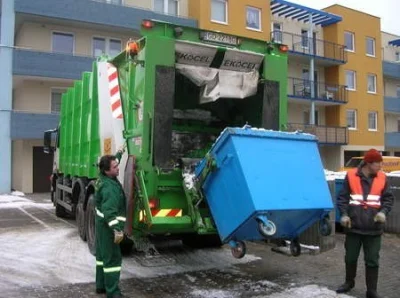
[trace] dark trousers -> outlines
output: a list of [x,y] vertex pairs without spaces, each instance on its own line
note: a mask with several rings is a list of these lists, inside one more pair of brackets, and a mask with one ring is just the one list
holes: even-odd
[[117,294],[120,294],[119,283],[122,260],[121,250],[119,245],[114,243],[114,235],[112,229],[107,226],[104,222],[96,219],[96,289],[105,289],[108,297],[112,297]]
[[361,248],[362,245],[364,254],[364,259],[366,267],[375,268],[379,267],[379,263],[381,244],[381,237],[379,234],[378,236],[364,235],[352,233],[348,233],[346,236],[345,245],[346,254],[345,255],[345,262],[349,265],[357,263]]

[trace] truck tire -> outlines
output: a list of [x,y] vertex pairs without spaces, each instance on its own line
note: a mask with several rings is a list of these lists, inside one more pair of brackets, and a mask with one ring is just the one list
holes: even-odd
[[95,207],[94,194],[90,194],[89,198],[88,199],[85,217],[87,218],[87,228],[86,235],[88,247],[91,254],[95,256],[96,249],[95,226]]
[[57,217],[63,218],[67,218],[68,217],[68,213],[65,209],[65,208],[60,205],[56,203],[55,209],[55,213]]
[[86,241],[87,239],[87,234],[86,236],[87,230],[87,221],[86,219],[83,201],[79,200],[79,201],[76,207],[76,219],[79,233],[80,237],[83,241]]

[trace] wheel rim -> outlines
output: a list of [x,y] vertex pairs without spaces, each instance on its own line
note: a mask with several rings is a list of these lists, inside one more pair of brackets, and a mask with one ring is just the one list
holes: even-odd
[[270,222],[269,219],[267,224],[263,224],[265,223],[261,221],[259,223],[259,227],[261,234],[263,234],[265,236],[271,236],[275,234],[277,229],[276,230],[276,226],[271,220]]
[[238,243],[237,241],[237,246],[231,248],[232,255],[236,258],[243,258],[246,253],[246,248],[244,243],[240,241]]

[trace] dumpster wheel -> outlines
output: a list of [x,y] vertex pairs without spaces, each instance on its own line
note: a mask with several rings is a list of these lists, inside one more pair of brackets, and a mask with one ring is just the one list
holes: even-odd
[[277,229],[276,228],[275,224],[271,221],[269,219],[267,224],[260,220],[258,222],[258,229],[261,235],[265,237],[269,237],[275,234]]
[[330,223],[329,218],[326,217],[322,219],[319,224],[319,230],[321,235],[323,236],[327,236],[331,235],[332,231],[332,227]]
[[236,241],[236,245],[235,247],[231,247],[231,252],[234,258],[240,259],[244,257],[246,253],[246,246],[244,242],[242,241]]
[[297,239],[293,239],[290,243],[290,251],[292,255],[293,256],[295,257],[300,256],[301,252],[301,248],[299,240],[296,238]]

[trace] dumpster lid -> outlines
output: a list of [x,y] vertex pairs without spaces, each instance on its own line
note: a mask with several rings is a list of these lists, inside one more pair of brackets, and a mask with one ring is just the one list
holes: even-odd
[[298,132],[299,131],[293,132],[289,132],[269,130],[262,128],[254,128],[248,125],[246,125],[241,128],[237,127],[228,127],[223,130],[215,142],[210,150],[211,151],[218,149],[231,135],[240,136],[247,136],[267,138],[274,139],[279,139],[294,140],[303,141],[318,142],[317,137],[311,134]]

